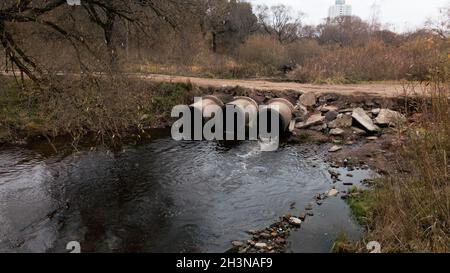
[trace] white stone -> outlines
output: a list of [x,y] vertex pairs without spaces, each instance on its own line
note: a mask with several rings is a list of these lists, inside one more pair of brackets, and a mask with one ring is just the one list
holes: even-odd
[[337,129],[332,129],[330,132],[331,135],[336,136],[340,136],[344,134],[345,132],[345,131],[339,128],[335,128]]
[[296,124],[296,128],[301,129],[307,128],[313,126],[318,125],[324,122],[325,118],[325,117],[320,114],[315,114],[308,118],[305,122],[301,122]]
[[330,152],[332,153],[342,150],[342,147],[340,146],[334,146],[330,148],[329,151]]
[[295,130],[296,122],[297,121],[293,120],[290,122],[289,128],[289,132],[291,132],[291,133]]
[[339,191],[335,189],[331,189],[327,194],[328,197],[332,197],[337,196],[339,192],[337,192]]
[[321,107],[320,111],[324,113],[330,112],[331,111],[338,112],[339,108],[338,110],[338,107],[334,106],[325,105]]
[[240,241],[233,241],[232,244],[234,247],[239,247],[244,245],[244,243]]
[[379,128],[374,124],[372,120],[362,108],[357,108],[353,110],[352,117],[367,130],[371,132],[375,132],[379,130]]
[[291,217],[289,220],[290,223],[297,226],[301,225],[302,221],[298,218],[294,217]]
[[317,98],[315,94],[311,92],[310,92],[303,94],[300,98],[300,103],[305,106],[307,107],[311,107],[315,105],[317,101]]
[[394,126],[398,124],[402,124],[402,123],[406,122],[406,117],[400,113],[399,112],[387,109],[381,109],[379,113],[377,118],[375,119],[375,123],[379,125],[386,126]]
[[255,247],[261,249],[267,248],[267,244],[265,243],[257,243],[256,242]]

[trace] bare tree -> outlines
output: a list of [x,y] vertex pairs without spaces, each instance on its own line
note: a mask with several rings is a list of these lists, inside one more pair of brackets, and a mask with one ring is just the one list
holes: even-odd
[[318,36],[318,41],[322,44],[337,44],[342,47],[345,46],[355,46],[362,45],[368,42],[370,35],[370,27],[368,23],[355,16],[346,16],[344,17],[338,17],[334,19],[327,19],[326,22],[317,26]]
[[253,14],[251,5],[245,2],[241,2],[234,0],[201,0],[199,7],[200,12],[197,13],[201,15],[200,24],[205,37],[209,33],[211,36],[211,48],[213,52],[217,52],[220,38],[224,38],[227,42],[231,42],[230,48],[238,42],[242,42],[252,33],[258,30],[257,19],[255,15]]
[[296,15],[294,15],[291,8],[287,6],[283,5],[279,5],[270,7],[264,5],[259,7],[258,5],[257,10],[259,21],[265,31],[269,34],[275,36],[277,40],[281,43],[285,44],[293,42],[299,38],[300,38],[300,32],[302,25],[302,21],[304,14],[300,12]]
[[[18,69],[35,82],[42,83],[45,79],[46,74],[33,57],[28,54],[18,42],[12,31],[13,26],[21,25],[40,27],[51,33],[55,33],[69,42],[78,53],[82,50],[92,53],[96,52],[90,40],[86,38],[93,28],[99,27],[103,33],[103,41],[108,52],[110,69],[115,70],[117,62],[117,51],[114,41],[114,31],[117,24],[123,22],[128,22],[134,25],[145,33],[145,27],[142,19],[145,12],[151,12],[172,26],[175,26],[175,16],[171,13],[178,10],[172,7],[182,5],[185,0],[129,0],[81,0],[81,7],[73,7],[68,5],[67,0],[4,0],[0,8],[0,41],[6,56],[12,66]],[[87,27],[77,31],[67,25],[67,18],[79,23],[87,24]],[[66,16],[61,19],[55,19],[55,13]],[[81,54],[78,55],[81,62]]]
[[440,9],[439,11],[439,15],[437,18],[433,19],[429,19],[426,24],[427,28],[438,35],[444,40],[449,38],[450,36],[450,5],[447,5],[449,6]]

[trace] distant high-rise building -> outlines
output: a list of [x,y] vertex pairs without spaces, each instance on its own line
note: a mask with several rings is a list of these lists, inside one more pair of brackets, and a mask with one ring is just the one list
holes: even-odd
[[329,9],[329,18],[333,19],[337,17],[347,16],[351,16],[352,14],[352,9],[351,5],[347,5],[345,2],[345,0],[336,0],[335,5],[331,6]]

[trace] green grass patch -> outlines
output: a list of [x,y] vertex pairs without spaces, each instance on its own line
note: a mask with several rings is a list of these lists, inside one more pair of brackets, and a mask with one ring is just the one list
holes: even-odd
[[370,212],[372,204],[371,196],[369,190],[363,190],[359,189],[355,186],[354,186],[348,190],[349,196],[347,202],[351,210],[353,215],[357,221],[361,224],[366,224],[367,220],[370,216]]

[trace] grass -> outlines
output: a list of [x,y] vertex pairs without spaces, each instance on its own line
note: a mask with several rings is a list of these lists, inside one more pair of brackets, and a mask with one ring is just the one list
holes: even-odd
[[450,105],[449,100],[450,90],[448,82],[433,82],[428,85],[429,90],[432,91],[432,96],[424,98],[419,120],[409,128],[402,145],[397,147],[397,160],[391,163],[396,165],[397,171],[389,174],[375,182],[373,189],[364,192],[353,190],[359,194],[355,194],[348,201],[353,212],[358,220],[365,224],[367,231],[362,241],[353,246],[360,251],[365,251],[365,242],[376,241],[381,243],[383,252],[450,252],[450,246]]
[[332,248],[332,252],[335,253],[351,253],[356,251],[356,250],[353,244],[349,241],[345,232],[339,232],[333,244]]
[[361,190],[354,186],[349,191],[349,196],[347,202],[355,218],[360,224],[364,225],[367,221],[370,215],[370,209],[372,205],[371,203],[370,194],[367,190]]
[[29,92],[24,91],[19,85],[10,78],[1,76],[0,81],[0,141],[6,141],[12,138],[14,131],[21,130],[31,130],[29,131],[39,130],[39,124],[42,124],[42,120],[39,119],[37,105],[33,99],[29,99],[33,91],[32,89],[28,90]]
[[31,85],[21,89],[11,77],[2,77],[0,88],[0,142],[9,142],[36,136],[43,136],[50,138],[67,135],[73,138],[75,143],[87,135],[94,135],[99,142],[119,143],[121,139],[127,137],[130,133],[139,135],[146,128],[164,127],[169,124],[171,119],[170,115],[172,107],[179,104],[188,104],[197,91],[191,84],[165,83],[156,84],[143,81],[120,78],[98,78],[74,79],[66,78],[56,79],[58,88],[43,90],[34,90]]

